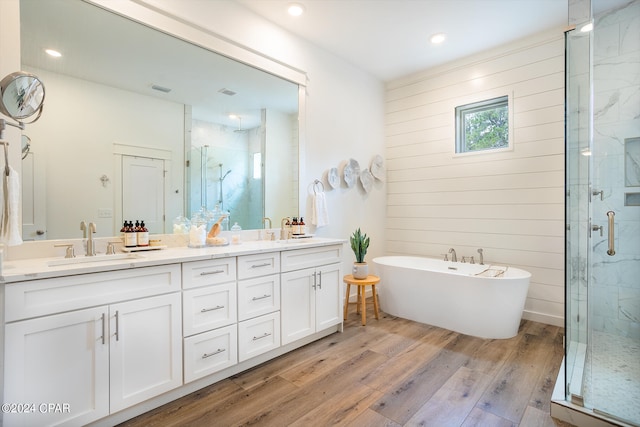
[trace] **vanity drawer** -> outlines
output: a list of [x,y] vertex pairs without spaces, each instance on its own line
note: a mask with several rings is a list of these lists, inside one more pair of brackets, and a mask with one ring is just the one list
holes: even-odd
[[237,318],[236,299],[236,284],[234,282],[207,287],[187,290],[183,292],[183,335],[187,336],[195,334],[235,323]]
[[277,348],[280,346],[280,313],[276,312],[238,323],[238,343],[239,351],[238,353],[239,361],[244,361]]
[[238,282],[238,316],[240,321],[245,320],[275,311],[280,310],[280,274],[244,280]]
[[7,322],[57,313],[133,299],[180,291],[180,264],[170,264],[156,267],[146,267],[70,276],[9,284],[5,284],[5,318]]
[[270,253],[250,255],[240,256],[238,258],[238,279],[244,279],[262,276],[277,273],[280,271],[280,252],[270,252]]
[[185,383],[187,383],[222,370],[237,364],[238,360],[237,341],[237,325],[232,325],[189,337],[184,339],[184,377]]
[[236,257],[225,258],[200,261],[187,262],[182,264],[182,272],[183,288],[186,289],[235,281],[236,279]]
[[324,265],[340,262],[342,262],[342,255],[343,245],[326,246],[298,249],[282,252],[281,261],[281,271],[285,272]]

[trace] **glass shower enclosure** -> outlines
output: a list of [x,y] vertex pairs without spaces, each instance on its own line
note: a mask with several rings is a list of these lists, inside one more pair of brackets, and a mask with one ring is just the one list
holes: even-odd
[[566,401],[595,417],[633,425],[640,425],[640,0],[577,0],[569,2],[569,16],[576,28],[566,32],[566,234],[565,393]]

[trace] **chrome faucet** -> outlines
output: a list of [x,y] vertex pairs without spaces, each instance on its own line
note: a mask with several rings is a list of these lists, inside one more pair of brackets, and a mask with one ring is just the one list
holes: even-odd
[[86,247],[86,256],[94,256],[96,255],[95,251],[95,247],[93,239],[93,235],[96,231],[96,225],[92,222],[87,225],[85,221],[81,221],[80,228],[83,232],[83,238],[87,238]]
[[480,265],[484,265],[483,258],[483,249],[481,248],[476,251],[478,252],[480,257],[479,259],[479,263]]
[[451,261],[453,262],[457,262],[457,256],[455,251],[454,248],[450,248],[448,252],[450,255],[451,253]]

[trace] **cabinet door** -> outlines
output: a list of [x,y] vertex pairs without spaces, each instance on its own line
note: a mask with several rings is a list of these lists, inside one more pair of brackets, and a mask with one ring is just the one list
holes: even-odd
[[316,331],[320,331],[329,327],[339,324],[343,321],[342,298],[341,285],[343,276],[340,264],[333,264],[317,268],[316,293],[315,291],[316,303]]
[[315,322],[316,314],[315,310],[314,269],[306,269],[281,274],[281,314],[282,336],[282,345],[287,344],[309,335],[315,332]]
[[[6,350],[5,367],[5,390],[4,401],[19,404],[32,404],[36,407],[27,407],[28,413],[4,413],[4,425],[50,425],[55,424],[84,425],[109,414],[109,348],[107,335],[108,307],[93,308],[12,323],[5,326],[5,346]],[[52,411],[40,404],[60,404],[59,411]]]
[[182,346],[180,294],[175,293],[110,305],[110,365],[111,373],[110,406],[111,412],[115,412],[182,385]]

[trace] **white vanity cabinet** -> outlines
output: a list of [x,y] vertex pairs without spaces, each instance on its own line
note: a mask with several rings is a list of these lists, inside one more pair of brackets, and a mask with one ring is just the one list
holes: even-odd
[[275,349],[281,346],[280,333],[280,252],[270,252],[266,253],[238,256],[238,314],[239,318],[238,329],[238,357],[241,362]]
[[48,403],[68,404],[68,410],[58,413],[43,412],[39,406],[31,408],[16,408],[15,412],[4,412],[4,426],[23,426],[61,424],[66,422],[76,425],[82,425],[109,415],[109,345],[106,335],[108,307],[104,306],[11,323],[5,326],[6,353],[5,358],[5,401],[17,404]]
[[179,292],[172,294],[152,297],[111,305],[110,311],[110,411],[116,412],[182,385],[181,316],[180,304],[181,300]]
[[236,323],[237,319],[236,262],[236,257],[230,257],[212,260],[198,261],[183,263],[182,269],[183,295],[183,324],[185,337]]
[[[36,405],[30,413],[4,413],[4,425],[50,425],[64,422],[75,425],[85,424],[180,386],[182,382],[180,265],[161,266],[5,284],[5,346],[6,350],[5,363],[5,402],[32,403]],[[55,411],[39,404],[59,404]],[[87,308],[99,299],[102,305]]]
[[183,290],[184,377],[185,384],[236,365],[238,361],[237,302],[237,277],[236,256],[217,259],[182,263]]
[[285,345],[342,322],[342,305],[341,292],[342,270],[341,265],[342,245],[308,248],[283,252],[281,266],[283,272],[281,276],[281,318],[282,344]]
[[318,239],[312,242],[259,242],[208,251],[188,251],[182,248],[154,253],[108,270],[108,266],[70,265],[69,269],[42,267],[13,265],[11,270],[20,274],[0,276],[4,299],[4,403],[16,404],[14,408],[7,406],[0,422],[7,426],[80,425],[114,425],[177,398],[253,367],[340,330],[342,321],[342,242],[332,239],[328,242]]

